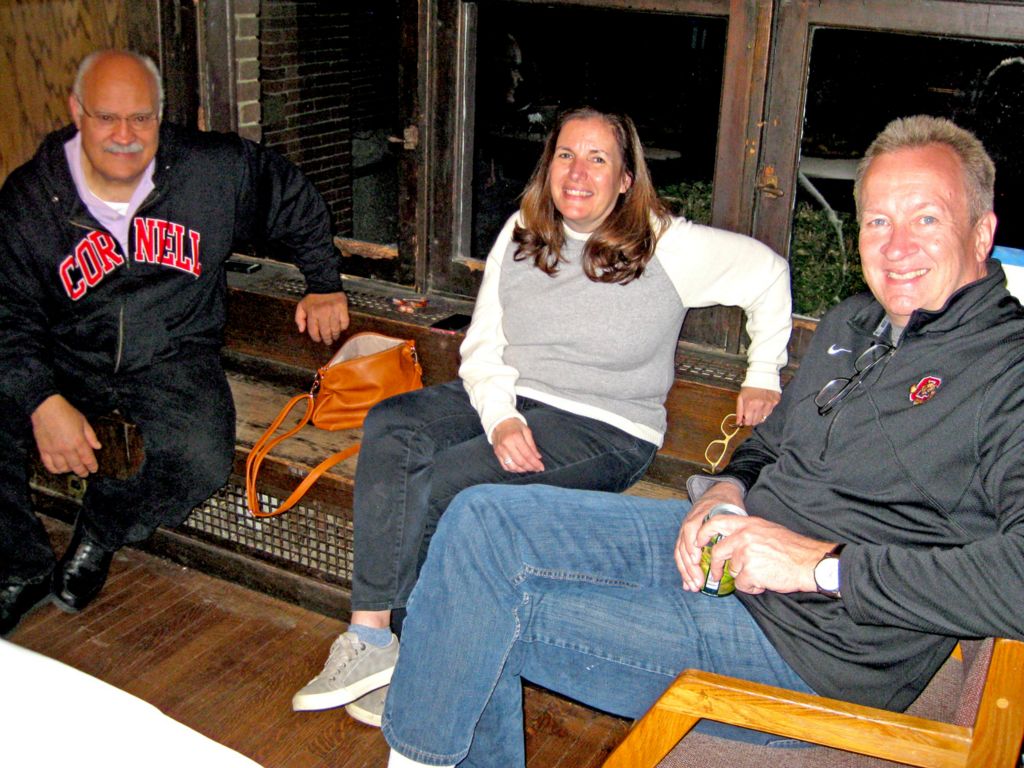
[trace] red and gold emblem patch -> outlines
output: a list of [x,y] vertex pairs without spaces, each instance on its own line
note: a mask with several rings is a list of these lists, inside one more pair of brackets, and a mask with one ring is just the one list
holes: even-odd
[[941,378],[929,375],[924,377],[917,383],[910,387],[909,399],[914,406],[924,403],[933,397],[938,390],[942,383]]

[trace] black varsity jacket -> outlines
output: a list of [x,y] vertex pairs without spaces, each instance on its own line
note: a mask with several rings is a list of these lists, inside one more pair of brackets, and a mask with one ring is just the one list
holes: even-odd
[[225,318],[226,279],[222,263],[242,243],[268,244],[299,265],[311,293],[341,291],[337,253],[332,243],[330,218],[324,200],[296,167],[275,153],[231,134],[197,132],[164,122],[160,128],[153,191],[140,206],[129,227],[129,254],[97,223],[78,196],[65,158],[64,145],[76,132],[72,125],[48,135],[32,160],[11,173],[0,191],[0,394],[12,399],[26,416],[57,390],[52,370],[55,359],[67,366],[102,372],[130,371],[173,356],[191,344],[220,346]]

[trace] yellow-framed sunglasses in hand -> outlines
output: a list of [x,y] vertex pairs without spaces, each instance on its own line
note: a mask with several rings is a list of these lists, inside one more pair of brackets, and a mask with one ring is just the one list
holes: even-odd
[[710,468],[702,468],[704,472],[711,474],[717,474],[726,456],[729,444],[741,429],[737,422],[735,413],[729,413],[721,420],[720,430],[723,437],[711,440],[705,449],[704,456]]

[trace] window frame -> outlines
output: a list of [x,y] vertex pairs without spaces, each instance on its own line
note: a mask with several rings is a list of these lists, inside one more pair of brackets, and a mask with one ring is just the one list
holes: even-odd
[[[433,69],[424,69],[432,96],[432,118],[422,132],[429,137],[427,153],[438,160],[428,175],[428,254],[429,290],[443,294],[474,298],[482,275],[484,261],[467,257],[471,216],[473,135],[474,121],[472,103],[475,64],[473,40],[477,30],[477,9],[487,0],[431,0],[426,4],[436,16],[421,67],[433,62]],[[718,227],[749,234],[754,205],[753,182],[756,171],[773,4],[770,0],[601,0],[578,0],[565,4],[583,7],[669,13],[724,18],[728,24],[713,185],[713,224]],[[683,334],[684,338],[731,352],[741,351],[742,314],[738,309],[717,307],[689,312]],[[550,0],[508,0],[524,4],[551,4]]]
[[[985,2],[978,0],[917,0],[911,6],[900,0],[860,0],[856,4],[838,0],[793,0],[782,5],[772,46],[773,51],[766,103],[764,142],[759,172],[764,179],[770,168],[778,182],[774,192],[759,187],[755,207],[752,234],[786,257],[789,253],[807,90],[813,32],[818,28],[837,28],[890,33],[915,33],[999,42],[1024,43],[1024,6],[1003,1]],[[792,88],[795,82],[803,84],[799,89]]]
[[[827,27],[936,35],[1024,43],[1024,5],[1010,0],[918,0],[910,6],[901,0],[678,0],[506,0],[514,3],[684,14],[724,18],[728,24],[713,182],[712,225],[754,236],[788,258],[803,125],[811,41],[815,29]],[[474,59],[473,44],[479,8],[491,0],[401,0],[400,93],[400,127],[418,131],[418,144],[403,153],[399,202],[400,250],[415,262],[413,290],[418,293],[473,300],[482,276],[483,261],[466,257],[471,216]],[[219,38],[203,71],[205,96],[220,96],[207,104],[208,127],[230,131],[235,119],[231,53],[233,0],[204,0],[202,21],[207,47]],[[737,308],[716,307],[690,311],[680,339],[736,355],[743,351],[743,315]],[[790,349],[797,358],[815,322],[801,323]],[[150,0],[149,8],[167,27],[172,5],[167,0]],[[157,40],[136,34],[143,48],[160,49]],[[393,285],[379,282],[384,291]],[[143,26],[137,14],[135,28]]]

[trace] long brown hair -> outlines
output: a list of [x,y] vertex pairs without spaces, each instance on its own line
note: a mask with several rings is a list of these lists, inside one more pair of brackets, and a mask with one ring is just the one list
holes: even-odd
[[658,238],[669,222],[668,210],[655,191],[644,157],[642,146],[633,121],[627,115],[602,112],[590,107],[580,107],[562,113],[549,133],[540,159],[522,195],[521,212],[523,224],[514,228],[513,241],[518,245],[514,258],[518,260],[532,259],[535,266],[551,276],[557,273],[565,240],[561,215],[555,207],[549,188],[549,175],[561,129],[572,120],[598,118],[611,127],[622,155],[624,171],[632,181],[627,191],[619,196],[612,211],[585,243],[582,259],[584,272],[592,281],[626,284],[639,277],[654,254]]

